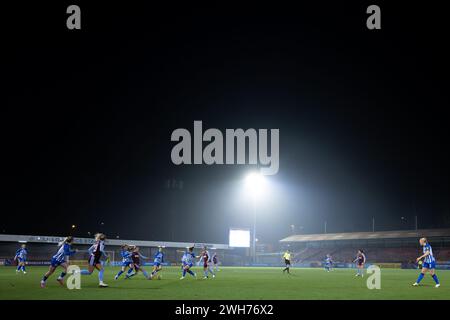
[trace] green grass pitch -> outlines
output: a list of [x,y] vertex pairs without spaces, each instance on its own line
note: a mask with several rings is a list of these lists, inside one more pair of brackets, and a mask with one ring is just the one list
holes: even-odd
[[412,283],[416,280],[419,270],[381,269],[381,290],[369,290],[366,285],[367,275],[363,278],[355,277],[355,269],[337,269],[329,273],[321,269],[293,268],[290,275],[282,273],[281,268],[222,267],[215,279],[203,280],[200,266],[193,269],[198,275],[198,280],[188,275],[185,280],[180,280],[180,267],[167,267],[162,270],[162,280],[146,280],[141,273],[128,280],[122,278],[116,281],[112,279],[119,268],[107,267],[105,273],[105,282],[109,284],[110,288],[98,288],[97,270],[93,275],[81,277],[81,290],[69,290],[56,282],[56,277],[61,272],[60,268],[48,281],[45,289],[39,288],[39,282],[47,267],[37,267],[29,266],[26,274],[16,274],[14,267],[0,267],[0,299],[50,299],[54,300],[67,299],[176,299],[186,300],[209,299],[217,300],[232,299],[266,299],[270,300],[283,299],[392,299],[450,299],[450,271],[437,271],[442,286],[435,289],[433,280],[428,274],[422,282],[420,287],[412,287]]

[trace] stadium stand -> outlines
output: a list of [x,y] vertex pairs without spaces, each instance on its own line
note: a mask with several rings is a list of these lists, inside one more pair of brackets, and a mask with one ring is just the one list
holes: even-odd
[[414,264],[416,257],[420,255],[421,249],[418,243],[419,237],[427,237],[433,248],[438,263],[445,264],[450,264],[450,229],[434,229],[430,230],[422,230],[371,232],[338,233],[326,234],[293,235],[279,241],[283,248],[290,248],[294,253],[294,261],[301,263],[313,263],[320,264],[324,259],[327,254],[331,254],[335,262],[340,263],[352,263],[358,249],[363,249],[366,254],[368,263],[398,263],[404,265]]
[[[164,247],[165,256],[165,260],[172,265],[179,263],[183,252],[186,247],[194,245],[198,250],[205,245],[212,251],[216,251],[220,264],[237,265],[244,265],[242,256],[233,252],[226,244],[198,243],[196,244],[183,242],[148,241],[132,240],[106,239],[106,250],[110,257],[109,263],[114,264],[121,261],[120,254],[121,245],[126,244],[131,244],[138,245],[142,254],[147,257],[152,258],[160,246]],[[49,264],[51,258],[55,253],[57,249],[57,243],[63,239],[63,237],[53,236],[10,235],[5,234],[0,234],[0,264],[11,264],[16,251],[21,243],[26,243],[29,252],[28,257],[28,264],[33,265],[42,265]],[[91,238],[75,238],[73,247],[79,250],[70,260],[82,265],[87,262],[88,256],[87,250],[93,241]],[[154,260],[149,258],[148,263]]]

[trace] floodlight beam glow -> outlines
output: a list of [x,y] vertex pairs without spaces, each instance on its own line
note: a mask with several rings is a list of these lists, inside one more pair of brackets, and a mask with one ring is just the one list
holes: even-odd
[[264,175],[258,172],[253,172],[249,174],[246,176],[245,181],[246,192],[254,197],[260,197],[264,191],[265,189],[266,179],[265,181]]

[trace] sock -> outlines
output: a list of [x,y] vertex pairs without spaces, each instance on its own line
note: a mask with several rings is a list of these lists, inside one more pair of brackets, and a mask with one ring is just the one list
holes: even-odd
[[416,282],[416,283],[420,283],[420,281],[424,278],[424,274],[422,273],[420,273]]
[[99,272],[98,276],[99,280],[99,282],[103,282],[104,269],[102,268]]
[[183,269],[183,271],[182,276],[185,277],[186,273],[186,269]]
[[121,270],[117,273],[116,277],[121,277],[119,276],[125,272]]
[[127,273],[127,276],[130,276],[133,271],[133,269],[129,269]]
[[21,266],[20,265],[17,267],[17,271],[20,271],[21,270]]
[[58,279],[63,279],[65,277],[66,273],[65,272],[61,272],[60,277],[59,275]]
[[142,270],[143,275],[147,278],[149,278],[149,276],[147,272],[148,271]]
[[439,284],[439,282],[438,278],[436,274],[435,273],[432,277],[436,284]]
[[189,269],[186,271],[193,276],[195,276],[195,273]]
[[80,274],[85,275],[90,275],[93,274],[88,271],[89,270],[84,269],[80,271]]
[[25,267],[25,265],[22,266],[22,271],[25,272],[26,272]]
[[209,273],[212,273],[210,274],[214,275],[214,273],[212,269],[212,268],[209,267],[208,269]]
[[204,276],[207,277],[208,277],[208,270],[205,270],[204,272]]
[[43,283],[44,282],[48,279],[48,277],[44,275],[42,279]]

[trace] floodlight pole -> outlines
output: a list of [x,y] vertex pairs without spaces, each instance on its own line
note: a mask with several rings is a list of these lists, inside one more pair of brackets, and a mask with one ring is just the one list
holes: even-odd
[[257,217],[256,202],[256,196],[253,196],[253,201],[252,205],[253,213],[253,229],[252,246],[253,250],[252,254],[253,258],[253,263],[256,264],[256,221]]

